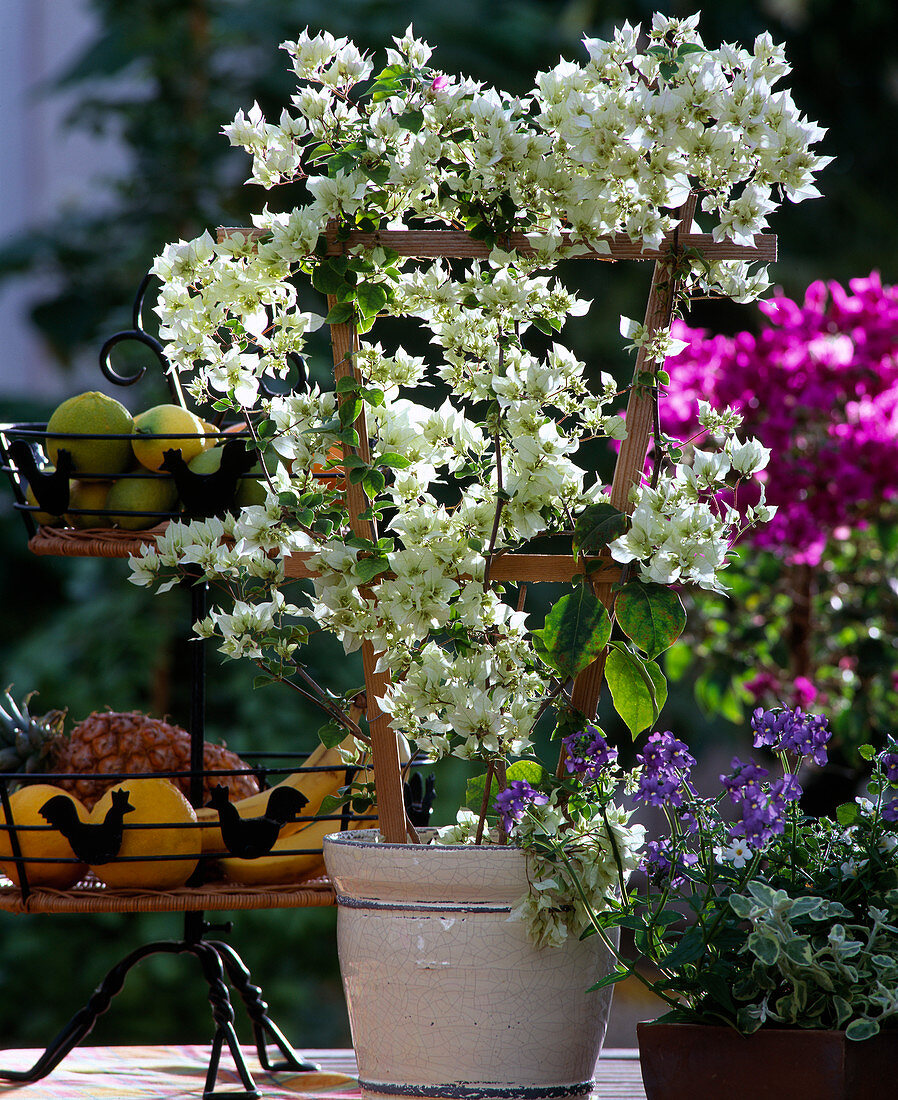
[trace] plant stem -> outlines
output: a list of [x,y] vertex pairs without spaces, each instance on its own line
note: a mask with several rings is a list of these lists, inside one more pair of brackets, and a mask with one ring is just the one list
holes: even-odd
[[489,802],[489,798],[493,776],[495,768],[495,761],[491,760],[488,764],[485,779],[485,787],[481,805],[477,828],[475,836],[475,845],[481,845]]

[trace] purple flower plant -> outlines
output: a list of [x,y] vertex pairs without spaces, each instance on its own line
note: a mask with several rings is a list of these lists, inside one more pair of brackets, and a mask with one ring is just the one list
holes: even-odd
[[802,791],[794,774],[788,773],[765,786],[763,782],[769,774],[767,770],[750,761],[744,762],[737,757],[732,760],[732,774],[720,776],[720,780],[740,815],[739,819],[729,830],[730,840],[741,838],[753,849],[763,848],[773,836],[783,834],[785,826],[786,803],[800,799]]
[[670,876],[670,886],[675,888],[685,880],[680,871],[696,865],[699,858],[697,854],[678,850],[669,837],[658,841],[651,840],[646,843],[641,866],[646,873],[654,878],[665,878]]
[[686,744],[674,737],[670,731],[652,733],[642,753],[636,756],[642,767],[637,790],[633,797],[634,802],[661,807],[678,808],[683,805],[683,794],[693,794],[688,778],[695,761]]
[[817,765],[824,766],[827,762],[826,745],[831,735],[825,715],[805,714],[800,708],[790,709],[777,708],[769,710],[758,707],[753,713],[751,724],[754,734],[754,747],[768,746],[776,752],[785,752],[802,758],[811,757]]
[[588,725],[585,730],[569,735],[563,739],[565,755],[565,763],[568,773],[600,780],[604,770],[618,758],[617,750],[607,742],[599,728],[593,725]]
[[501,819],[503,827],[507,833],[511,832],[514,825],[522,820],[528,807],[532,805],[544,805],[548,803],[548,796],[534,789],[526,780],[512,780],[505,789],[499,792],[495,797],[494,806]]

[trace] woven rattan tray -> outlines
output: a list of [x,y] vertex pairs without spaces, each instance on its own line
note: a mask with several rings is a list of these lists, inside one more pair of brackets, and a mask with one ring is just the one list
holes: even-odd
[[94,879],[87,879],[72,889],[60,890],[38,887],[31,889],[25,897],[19,889],[0,876],[0,911],[15,913],[45,913],[82,914],[86,913],[183,912],[207,910],[239,910],[328,906],[334,904],[334,891],[325,877],[314,878],[295,885],[261,886],[235,886],[231,884],[207,884],[195,889],[185,887],[170,891],[109,889]]

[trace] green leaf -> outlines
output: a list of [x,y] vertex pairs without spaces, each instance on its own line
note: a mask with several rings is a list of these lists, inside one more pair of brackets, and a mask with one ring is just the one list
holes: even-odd
[[340,302],[333,306],[329,311],[325,318],[326,324],[344,324],[353,321],[355,317],[355,310],[352,302]]
[[847,1038],[851,1040],[858,1041],[869,1039],[879,1033],[880,1027],[876,1021],[869,1019],[859,1019],[851,1022],[847,1027],[845,1033]]
[[424,116],[422,111],[418,110],[410,110],[396,116],[396,122],[404,128],[414,133],[418,133],[422,128],[424,121]]
[[803,938],[796,936],[786,941],[783,945],[782,950],[784,955],[793,962],[802,965],[809,965],[813,960],[809,943]]
[[351,427],[361,414],[365,404],[358,398],[347,398],[340,403],[338,410],[338,419],[343,428]]
[[388,298],[387,290],[381,283],[363,283],[359,284],[356,290],[356,299],[364,316],[369,318],[377,315],[387,302]]
[[677,593],[665,585],[632,580],[625,585],[618,594],[615,605],[616,620],[626,634],[651,660],[671,647],[686,626],[686,613]]
[[630,651],[616,645],[608,654],[605,667],[605,675],[615,709],[628,727],[634,739],[643,731],[656,722],[667,696],[667,685],[662,672],[654,662],[646,662]]
[[367,471],[362,479],[362,485],[369,498],[373,499],[379,495],[385,487],[386,481],[384,474],[378,469],[372,468]]
[[589,987],[586,992],[594,992],[624,980],[630,976],[630,969],[618,965],[610,973]]
[[581,584],[576,591],[562,597],[549,611],[542,629],[533,631],[534,646],[540,658],[566,680],[575,677],[598,657],[607,645],[611,632],[611,622],[606,609],[589,588]]
[[343,375],[336,381],[335,391],[338,394],[353,393],[358,393],[362,387],[362,383],[352,375]]
[[773,966],[779,957],[780,953],[779,943],[775,936],[762,931],[756,930],[749,934],[746,943],[747,948],[764,964],[768,966]]
[[411,465],[411,461],[407,458],[395,452],[386,452],[376,457],[375,461],[378,466],[385,466],[396,469],[405,469]]
[[[478,814],[482,806],[486,782],[486,773],[468,779],[466,784],[465,799],[465,806]],[[490,790],[489,804],[490,806],[499,790],[498,783],[494,775],[493,777]]]
[[847,827],[855,823],[859,814],[858,806],[854,803],[845,803],[838,806],[836,812],[837,819],[840,824]]
[[388,571],[390,567],[389,559],[385,557],[375,556],[359,559],[354,566],[354,574],[364,583],[368,583],[381,574]]
[[311,279],[313,287],[321,293],[334,296],[345,284],[346,280],[345,272],[336,271],[333,264],[329,258],[313,270]]
[[672,951],[661,960],[664,969],[675,968],[698,961],[705,954],[705,946],[702,932],[698,925],[693,925],[680,939]]
[[858,747],[858,754],[865,760],[870,761],[875,757],[875,746],[868,744],[863,744]]
[[731,1013],[736,1013],[736,1006],[733,1000],[729,982],[721,973],[709,972],[702,976],[702,981],[710,996]]
[[318,729],[318,737],[322,744],[327,748],[332,748],[337,746],[346,736],[346,731],[338,722],[330,721]]
[[629,517],[610,503],[599,503],[590,506],[577,517],[574,530],[573,547],[575,553],[598,553],[612,541],[624,534],[629,522]]
[[319,809],[317,813],[322,816],[326,815],[333,814],[344,806],[347,800],[348,795],[328,794],[322,801]]
[[506,778],[507,783],[514,781],[525,781],[535,788],[540,787],[545,781],[549,774],[544,766],[537,761],[531,760],[518,760],[507,767]]
[[367,178],[379,186],[385,184],[389,178],[390,174],[390,166],[387,164],[379,164],[371,166],[362,166],[363,172]]

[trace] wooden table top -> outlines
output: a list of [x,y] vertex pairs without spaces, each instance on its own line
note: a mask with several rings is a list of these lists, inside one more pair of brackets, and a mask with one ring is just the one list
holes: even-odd
[[[92,1047],[76,1047],[50,1075],[30,1085],[0,1083],[0,1097],[10,1096],[20,1100],[173,1100],[201,1100],[210,1053],[209,1046],[166,1046]],[[255,1083],[265,1100],[292,1100],[301,1094],[321,1100],[358,1100],[359,1092],[352,1076],[357,1070],[352,1050],[302,1049],[301,1055],[321,1065],[321,1074],[268,1073],[260,1069],[254,1048],[246,1047],[246,1060]],[[598,1067],[595,1100],[645,1100],[636,1050],[611,1049],[604,1051]],[[10,1049],[0,1051],[0,1070],[31,1068],[43,1052],[38,1050]],[[239,1083],[230,1058],[225,1050],[215,1088],[222,1097],[231,1094]]]

